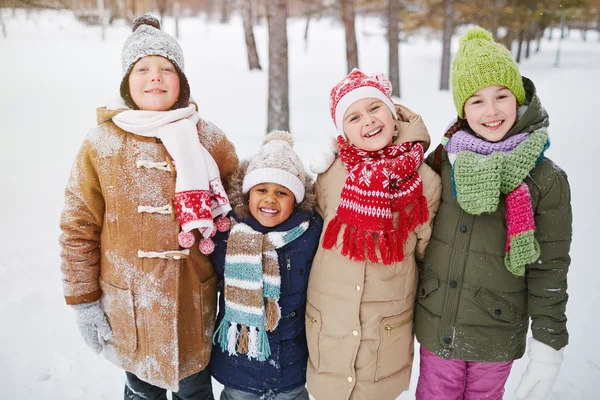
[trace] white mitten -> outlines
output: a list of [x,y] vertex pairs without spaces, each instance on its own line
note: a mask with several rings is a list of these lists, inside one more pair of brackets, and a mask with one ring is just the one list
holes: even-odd
[[526,370],[516,390],[515,395],[518,400],[546,400],[550,398],[551,391],[552,387],[558,376],[563,358],[563,352],[564,348],[558,351],[547,345],[530,337],[528,344],[528,355],[530,360]]
[[78,328],[86,343],[90,347],[98,354],[102,351],[104,341],[109,340],[112,336],[112,331],[108,323],[105,315],[100,306],[100,301],[98,300],[93,302],[76,304],[71,306],[75,312]]
[[336,138],[328,141],[324,151],[318,152],[313,155],[310,162],[310,169],[313,173],[317,174],[325,172],[331,166],[335,159],[338,150]]

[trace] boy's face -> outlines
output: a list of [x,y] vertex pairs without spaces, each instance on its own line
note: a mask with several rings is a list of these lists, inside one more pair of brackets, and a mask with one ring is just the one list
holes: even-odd
[[380,100],[373,98],[364,98],[353,103],[346,111],[343,118],[343,130],[349,142],[358,148],[369,151],[377,151],[389,145],[392,141],[395,125],[395,120],[387,106]]
[[515,123],[517,114],[517,101],[515,95],[506,87],[499,85],[491,85],[483,88],[474,93],[465,103],[464,108],[465,117],[471,129],[479,136],[491,142],[496,142],[502,140],[506,134]]
[[180,80],[177,71],[172,63],[166,58],[159,56],[146,56],[137,61],[131,70],[129,77],[129,87],[131,98],[140,110],[159,111],[169,111],[179,98],[180,88]]
[[264,227],[274,227],[287,220],[294,210],[295,197],[291,191],[284,186],[274,183],[262,183],[252,187],[249,192],[249,206],[251,215]]

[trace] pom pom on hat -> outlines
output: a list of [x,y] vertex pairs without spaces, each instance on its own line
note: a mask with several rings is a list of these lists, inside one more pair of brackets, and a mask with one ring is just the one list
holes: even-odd
[[459,47],[452,65],[452,92],[456,110],[459,117],[464,119],[464,104],[475,92],[489,85],[499,85],[507,87],[515,96],[519,105],[524,103],[526,95],[521,76],[517,65],[513,59],[511,53],[504,47],[494,41],[491,33],[480,27],[471,27],[460,38]]
[[464,46],[467,41],[475,39],[481,39],[493,42],[493,37],[491,33],[484,29],[479,27],[468,28],[459,41],[459,46]]
[[153,27],[159,30],[161,29],[160,22],[159,20],[154,17],[150,15],[147,14],[137,18],[133,21],[132,30],[132,32],[135,32],[139,26],[144,25],[148,25]]
[[297,154],[293,151],[293,138],[288,132],[282,131],[272,131],[263,139],[263,145],[258,153],[250,159],[248,165],[242,186],[242,192],[247,194],[253,186],[262,183],[276,183],[285,187],[291,191],[294,195],[296,203],[300,203],[304,198],[305,191],[306,173],[302,162]]
[[287,142],[292,148],[294,144],[294,143],[292,135],[285,131],[280,131],[274,130],[264,137],[263,141],[263,145],[275,140],[279,140]]

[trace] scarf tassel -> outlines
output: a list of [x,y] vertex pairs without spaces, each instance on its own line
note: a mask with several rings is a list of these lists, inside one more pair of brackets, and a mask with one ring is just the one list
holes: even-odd
[[343,240],[341,254],[345,256],[350,256],[350,245],[351,247],[350,237],[352,232],[352,228],[348,225],[347,225],[344,231],[343,236]]
[[413,207],[409,212],[408,219],[408,231],[413,231],[418,226],[428,221],[429,217],[429,213],[427,201],[426,196],[422,195],[417,198]]
[[356,249],[354,257],[355,260],[361,262],[366,260],[364,248],[365,244],[365,239],[367,235],[371,235],[368,233],[362,232],[357,234],[356,241]]
[[272,332],[277,328],[279,320],[280,320],[281,312],[280,308],[276,301],[272,298],[268,298],[266,306],[266,316],[265,329]]
[[510,272],[517,276],[523,276],[525,272],[525,266],[536,261],[540,255],[540,248],[538,243],[535,238],[535,224],[531,202],[531,196],[527,185],[523,182],[515,189],[506,195],[506,214],[507,236],[505,260],[505,265]]
[[261,361],[265,361],[271,354],[270,348],[267,335],[265,330],[263,329],[258,330],[257,328],[253,326],[249,328],[248,349],[248,359],[255,358]]
[[371,262],[376,263],[378,262],[378,259],[375,248],[375,241],[372,234],[371,233],[367,233],[366,237],[367,247],[368,257]]
[[242,327],[239,336],[239,342],[237,348],[238,353],[243,354],[247,354],[248,352],[248,347],[249,335],[248,328],[246,325],[242,325]]
[[330,249],[334,247],[341,227],[341,223],[336,215],[329,223],[326,230],[323,241],[323,248]]
[[389,247],[388,233],[386,232],[378,235],[379,248],[382,261],[384,265],[389,265],[390,263],[390,251]]

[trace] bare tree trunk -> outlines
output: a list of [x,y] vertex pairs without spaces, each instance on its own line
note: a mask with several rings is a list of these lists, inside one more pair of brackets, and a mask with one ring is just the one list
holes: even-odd
[[389,78],[392,85],[392,95],[399,97],[401,96],[400,85],[399,54],[399,41],[398,37],[399,31],[398,24],[400,7],[399,0],[388,0],[388,35],[389,57]]
[[269,54],[269,77],[268,118],[267,133],[274,129],[284,130],[289,131],[289,106],[288,93],[289,89],[288,80],[288,53],[287,28],[286,24],[287,14],[286,0],[269,0],[268,7]]
[[355,16],[353,4],[353,0],[341,0],[341,10],[342,20],[345,28],[346,44],[347,70],[349,74],[354,68],[359,68],[358,59],[358,50],[355,29]]
[[548,41],[552,41],[553,33],[553,29],[554,31],[553,27],[550,27],[549,30],[549,34]]
[[157,0],[157,7],[158,9],[160,22],[161,28],[164,26],[164,16],[166,11],[167,5],[167,0]]
[[527,25],[527,30],[525,33],[526,46],[525,53],[525,59],[529,59],[530,53],[531,32],[530,24]]
[[257,52],[255,40],[253,31],[252,8],[252,0],[244,0],[242,13],[244,30],[245,36],[245,40],[247,48],[248,62],[250,71],[251,70],[255,69],[262,70]]
[[7,38],[6,27],[4,20],[2,16],[2,10],[0,7],[0,25],[2,29],[3,38],[5,39]]
[[505,35],[501,40],[501,42],[508,50],[512,52],[512,48],[514,32],[514,28],[510,27],[508,27]]
[[500,13],[499,11],[502,4],[501,3],[502,0],[494,0],[493,3],[492,15],[491,19],[492,23],[491,30],[492,35],[495,41],[497,41],[498,37],[498,32]]
[[586,42],[587,40],[587,28],[583,28],[581,32],[583,41]]
[[536,33],[536,37],[537,43],[535,52],[537,53],[540,51],[541,47],[541,41],[544,36],[545,31],[546,27],[542,24],[539,24]]
[[173,15],[175,22],[175,36],[178,40],[180,36],[179,25],[180,11],[180,7],[179,0],[174,0],[173,3]]
[[519,30],[518,43],[518,48],[516,58],[516,62],[519,63],[520,63],[521,59],[521,54],[524,37],[524,30],[522,29]]
[[313,6],[312,5],[312,1],[306,1],[305,4],[305,9],[306,21],[304,34],[305,50],[308,48],[308,39],[309,25],[312,15],[313,11],[312,10]]
[[564,8],[561,13],[560,26],[561,32],[561,36],[558,43],[555,61],[554,67],[559,67],[560,65],[560,61],[561,45],[564,38],[564,34],[565,18],[565,13]]
[[221,13],[220,22],[224,24],[228,22],[229,22],[230,16],[230,0],[220,0],[221,6]]
[[132,23],[134,18],[135,19],[137,15],[136,5],[136,1],[138,0],[131,0],[131,11],[132,21],[131,21]]
[[443,48],[441,68],[440,90],[449,90],[450,84],[450,64],[451,42],[453,31],[453,22],[452,18],[453,8],[453,0],[444,0],[444,17],[443,40]]
[[104,0],[97,0],[98,14],[100,22],[101,28],[101,39],[104,41],[106,38],[106,11],[105,7]]

